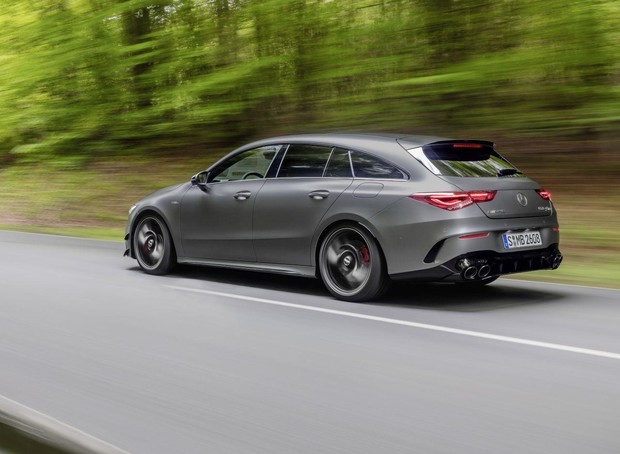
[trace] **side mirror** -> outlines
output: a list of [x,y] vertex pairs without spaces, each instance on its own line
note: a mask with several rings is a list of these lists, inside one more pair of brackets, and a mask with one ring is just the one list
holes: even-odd
[[198,186],[201,190],[206,191],[207,189],[207,184],[209,175],[209,171],[203,171],[191,177],[191,184],[195,186]]

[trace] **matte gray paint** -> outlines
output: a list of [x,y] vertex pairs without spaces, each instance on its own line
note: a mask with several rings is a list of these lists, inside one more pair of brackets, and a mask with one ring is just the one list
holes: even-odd
[[[433,174],[404,149],[445,139],[439,137],[353,134],[317,134],[279,137],[252,143],[237,149],[214,164],[213,168],[237,153],[264,145],[297,143],[318,144],[340,147],[372,154],[400,168],[409,175],[409,180],[379,180],[340,178],[272,178],[208,184],[206,191],[187,183],[160,190],[138,202],[138,207],[129,217],[127,233],[131,233],[137,220],[147,209],[158,213],[168,224],[180,262],[269,270],[315,276],[316,253],[321,235],[335,223],[345,221],[361,223],[377,240],[385,256],[388,275],[426,270],[462,254],[484,250],[504,253],[501,234],[509,230],[539,229],[543,239],[542,249],[559,242],[559,232],[552,230],[559,225],[552,203],[541,198],[534,191],[541,186],[527,178],[473,178],[441,177]],[[446,211],[412,199],[407,196],[418,192],[467,191],[472,190],[498,190],[496,200],[454,211]],[[441,239],[445,242],[435,261],[424,264],[423,259],[432,247]],[[461,240],[457,236],[488,231],[489,237],[472,240]],[[531,203],[524,207],[517,202],[516,195],[522,191]],[[239,201],[234,195],[247,192],[248,197]]]

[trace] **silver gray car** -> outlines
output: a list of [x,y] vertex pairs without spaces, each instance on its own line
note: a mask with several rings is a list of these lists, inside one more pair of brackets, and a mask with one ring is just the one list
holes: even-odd
[[429,136],[365,134],[315,134],[278,137],[251,143],[233,151],[185,183],[159,190],[131,206],[125,237],[126,254],[137,260],[140,267],[149,274],[165,274],[177,263],[235,268],[320,278],[335,297],[346,301],[366,301],[380,296],[391,280],[451,281],[468,285],[485,285],[506,274],[544,269],[556,269],[563,259],[559,249],[559,228],[555,209],[548,192],[526,176],[495,150],[492,142],[476,140],[455,140]]

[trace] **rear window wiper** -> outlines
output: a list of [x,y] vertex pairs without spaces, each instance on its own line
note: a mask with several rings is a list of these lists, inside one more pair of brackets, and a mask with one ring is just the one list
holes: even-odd
[[497,172],[497,176],[500,177],[513,175],[517,174],[521,174],[523,173],[517,170],[518,169],[510,168],[503,168],[505,169],[501,169]]

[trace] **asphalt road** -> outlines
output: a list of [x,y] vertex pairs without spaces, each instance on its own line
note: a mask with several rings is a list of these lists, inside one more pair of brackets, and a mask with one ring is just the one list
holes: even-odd
[[122,244],[0,231],[0,394],[132,453],[391,453],[620,453],[620,295],[618,291],[501,280],[479,291],[448,285],[402,285],[393,289],[381,303],[355,304],[334,301],[316,280],[190,267],[163,278],[140,273],[134,260],[122,258]]

